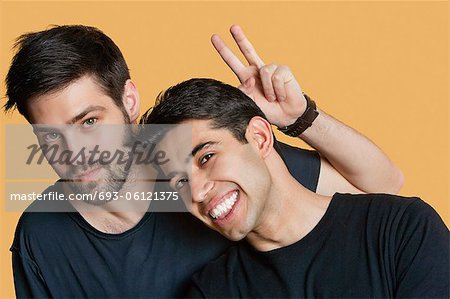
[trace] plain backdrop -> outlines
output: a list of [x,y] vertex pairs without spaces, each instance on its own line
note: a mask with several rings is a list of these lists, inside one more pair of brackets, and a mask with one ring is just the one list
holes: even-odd
[[[236,85],[238,81],[216,53],[209,41],[211,34],[218,33],[237,51],[228,32],[229,25],[239,23],[265,62],[289,65],[304,90],[315,100],[319,107],[366,135],[382,148],[403,171],[406,181],[400,195],[421,197],[438,211],[449,226],[449,96],[448,1],[374,1],[364,2],[354,1],[224,2],[119,2],[36,2],[5,1],[0,3],[0,76],[3,81],[13,54],[12,48],[15,38],[26,32],[42,30],[53,24],[84,24],[98,27],[113,39],[122,50],[130,68],[132,78],[140,90],[142,112],[152,105],[157,94],[169,86],[192,77],[211,77]],[[13,297],[14,293],[9,249],[20,213],[5,211],[3,195],[0,210],[1,297]],[[6,124],[23,124],[27,122],[17,113],[1,117],[0,138],[5,144],[4,132]],[[0,192],[5,195],[4,183],[9,181],[2,165]],[[283,141],[300,146],[305,146],[299,140],[280,137]],[[5,162],[3,145],[0,149],[0,166]],[[5,90],[2,82],[1,93],[4,97]]]

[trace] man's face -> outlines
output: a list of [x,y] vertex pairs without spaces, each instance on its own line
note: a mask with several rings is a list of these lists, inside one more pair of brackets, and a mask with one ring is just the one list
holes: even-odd
[[[42,95],[29,101],[27,108],[36,135],[41,146],[56,146],[58,150],[53,159],[64,156],[63,151],[71,153],[74,159],[78,153],[84,152],[84,161],[80,155],[70,163],[50,163],[54,169],[61,178],[67,180],[75,191],[82,193],[90,193],[96,191],[119,191],[128,175],[124,165],[117,165],[117,163],[102,163],[97,159],[89,159],[90,155],[95,148],[100,152],[110,151],[113,155],[118,149],[126,152],[126,145],[129,127],[123,125],[131,123],[127,114],[114,103],[113,99],[106,95],[97,82],[91,77],[85,76],[75,81],[62,90]],[[50,160],[51,151],[45,156]]]
[[[191,201],[191,213],[211,228],[219,232],[231,240],[239,240],[243,238],[250,232],[257,228],[265,209],[265,205],[271,182],[270,176],[265,163],[252,143],[243,144],[234,137],[231,132],[225,129],[214,129],[210,127],[211,121],[203,120],[190,120],[168,132],[158,146],[162,150],[166,151],[169,162],[161,166],[164,173],[170,177],[170,185],[179,192],[185,201]],[[185,124],[190,125],[192,130],[192,134],[186,134]]]

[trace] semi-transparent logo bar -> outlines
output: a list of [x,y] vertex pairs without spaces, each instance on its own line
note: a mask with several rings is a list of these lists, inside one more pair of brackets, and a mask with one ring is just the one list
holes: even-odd
[[93,211],[101,210],[131,212],[141,211],[170,212],[184,212],[189,210],[191,199],[189,183],[180,188],[178,181],[181,176],[187,182],[191,172],[191,160],[189,156],[192,151],[191,127],[187,124],[179,125],[102,125],[98,124],[88,125],[6,125],[5,189],[6,211],[51,212]]

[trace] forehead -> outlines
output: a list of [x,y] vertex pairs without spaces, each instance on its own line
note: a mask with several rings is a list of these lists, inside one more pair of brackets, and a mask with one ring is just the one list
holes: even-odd
[[67,87],[57,91],[44,94],[28,101],[26,107],[31,119],[31,123],[48,124],[64,124],[83,111],[88,107],[93,105],[97,106],[106,107],[105,111],[109,109],[113,109],[115,105],[111,97],[106,94],[100,85],[92,76],[84,76],[68,85]]
[[168,131],[161,140],[158,144],[158,148],[166,153],[170,160],[169,165],[172,166],[176,160],[176,164],[185,164],[183,157],[185,158],[189,157],[193,144],[193,128],[191,124],[187,123],[176,125],[169,125]]

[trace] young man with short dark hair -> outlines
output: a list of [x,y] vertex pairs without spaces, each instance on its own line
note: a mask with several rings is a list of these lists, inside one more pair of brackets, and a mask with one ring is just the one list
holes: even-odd
[[160,96],[156,106],[143,117],[143,124],[179,124],[174,128],[169,128],[155,135],[154,140],[168,155],[169,162],[160,167],[167,176],[173,189],[178,190],[191,207],[191,213],[209,227],[233,241],[246,240],[232,247],[223,255],[210,263],[194,276],[189,296],[211,298],[257,298],[261,297],[282,298],[365,298],[369,297],[390,298],[449,298],[449,232],[439,215],[427,204],[418,198],[407,198],[384,194],[351,195],[337,193],[330,197],[311,192],[292,177],[275,146],[276,142],[270,124],[255,103],[238,89],[211,79],[191,79],[170,88]]

